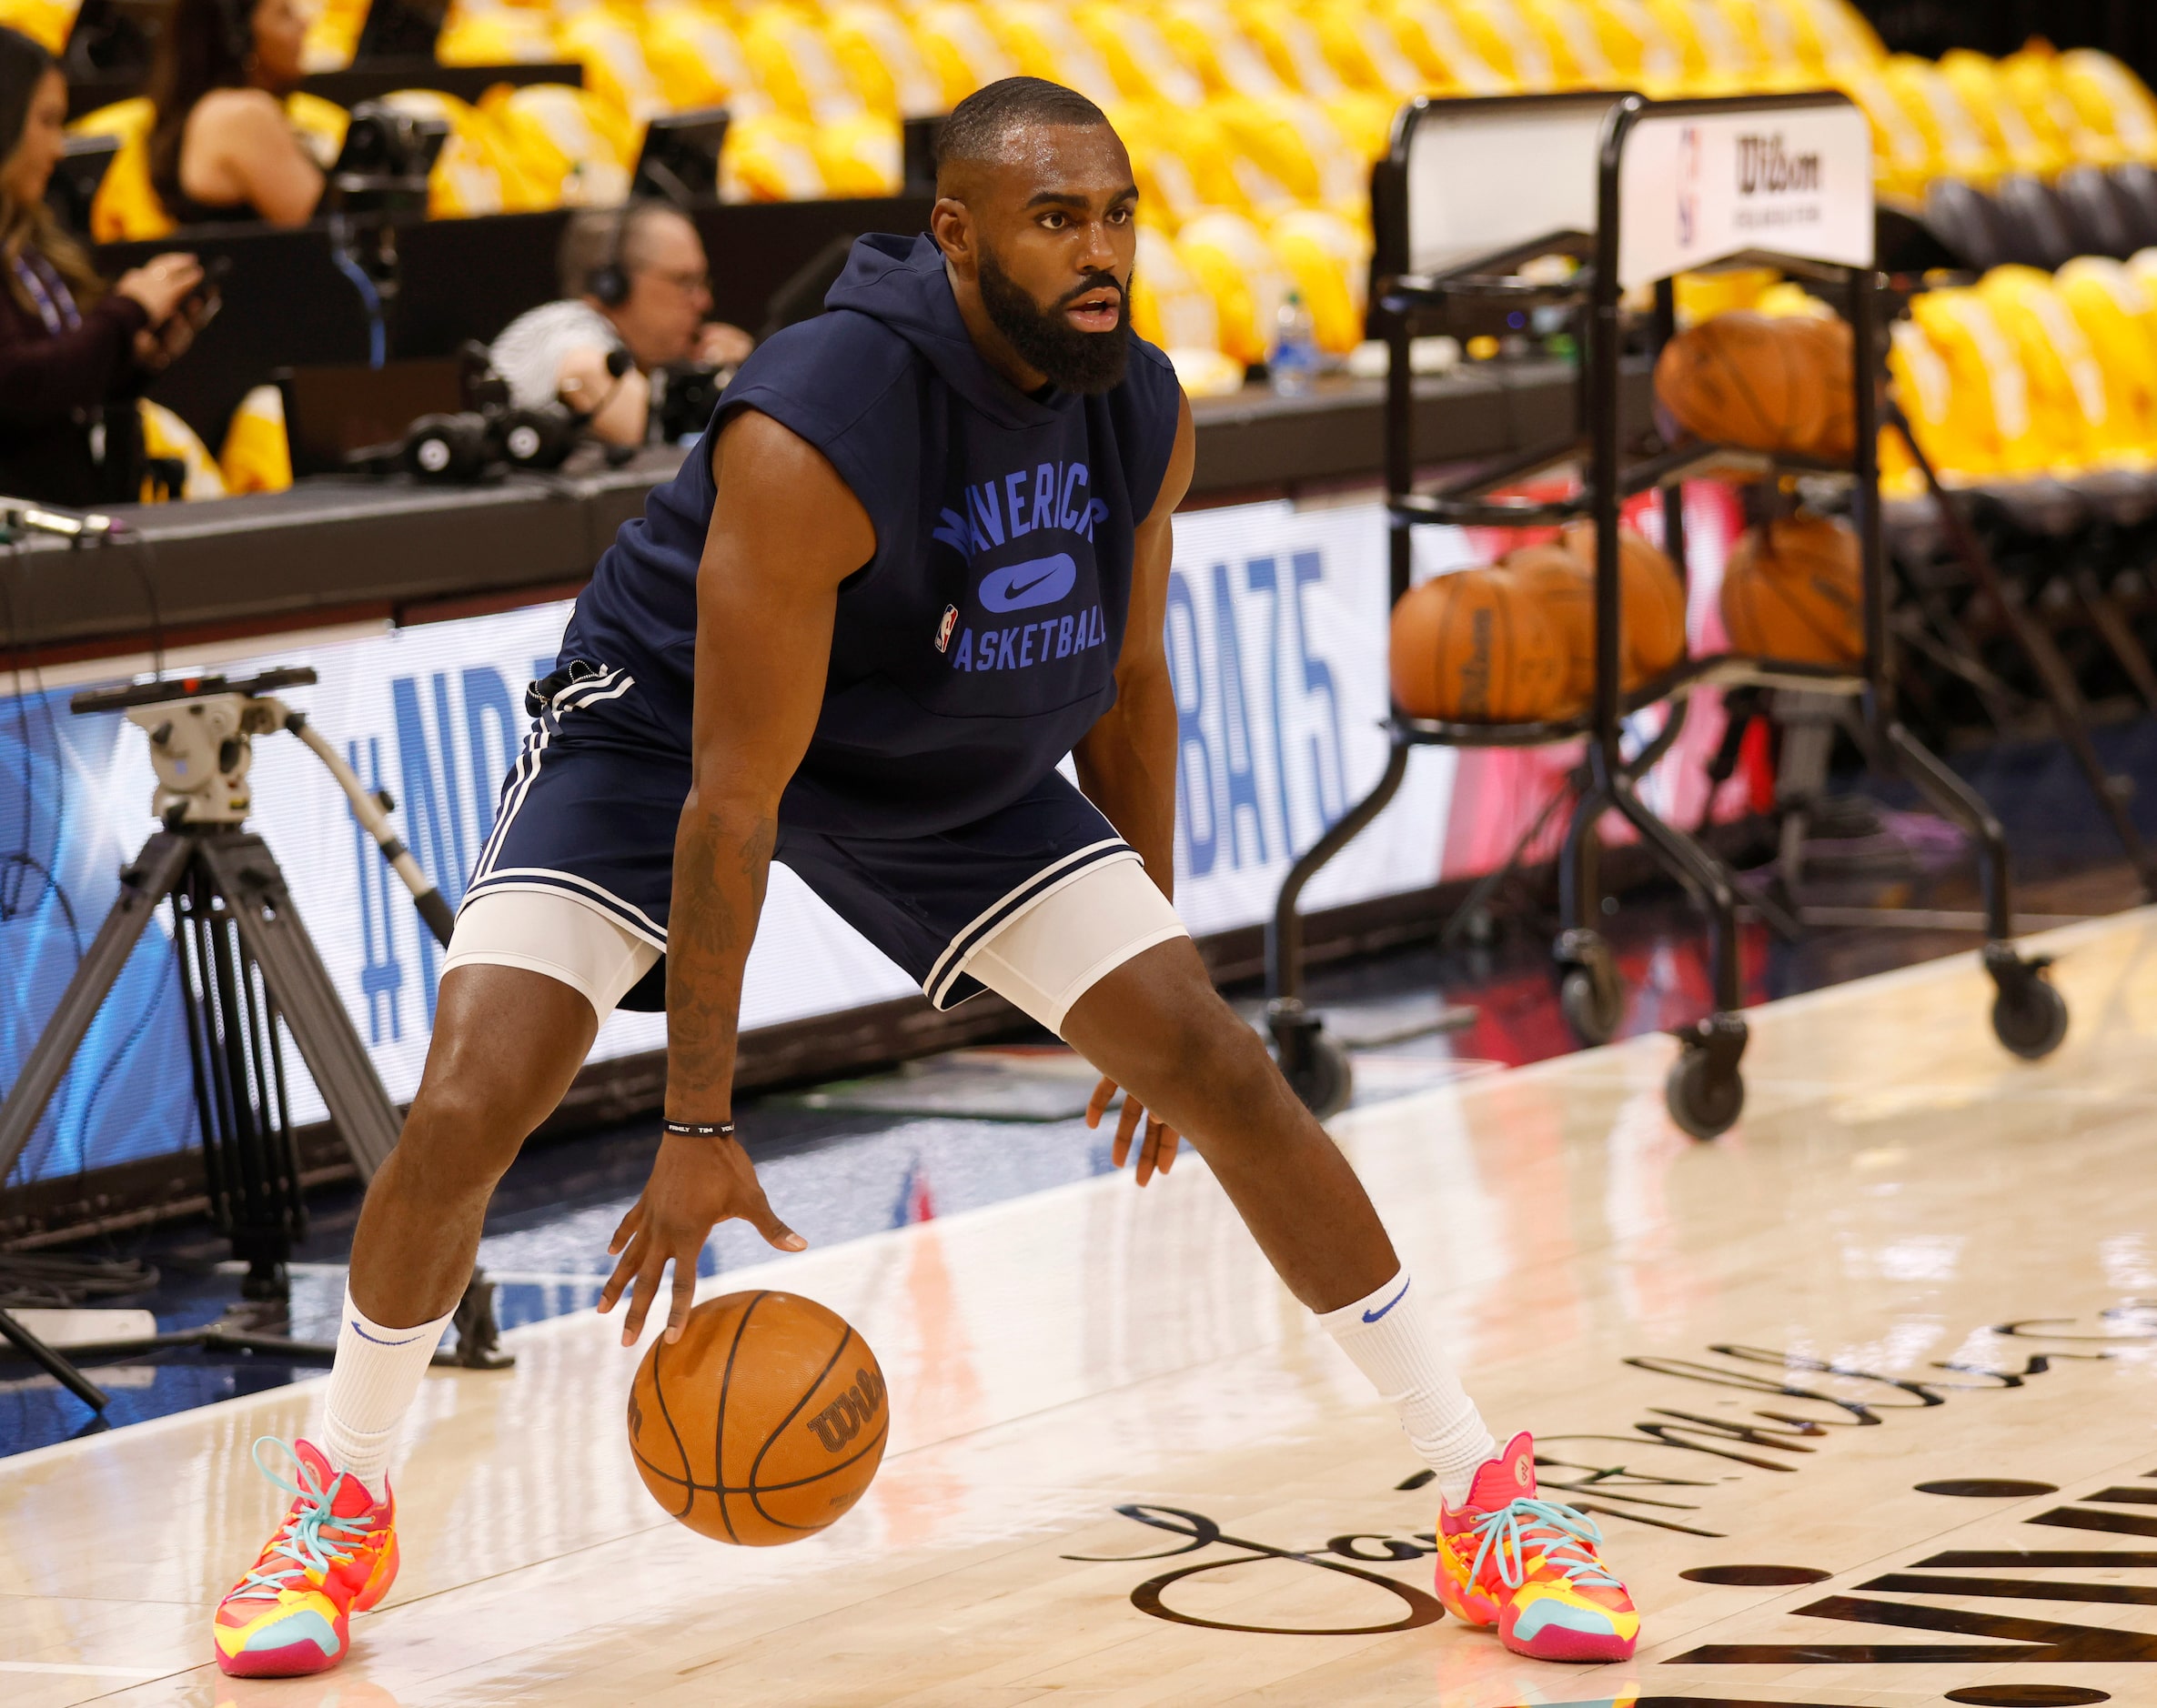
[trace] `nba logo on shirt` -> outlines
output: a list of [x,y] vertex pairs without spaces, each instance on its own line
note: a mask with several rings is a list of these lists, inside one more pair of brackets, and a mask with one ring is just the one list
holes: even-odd
[[941,653],[946,652],[958,620],[959,613],[956,605],[947,605],[940,622],[935,638],[936,649]]

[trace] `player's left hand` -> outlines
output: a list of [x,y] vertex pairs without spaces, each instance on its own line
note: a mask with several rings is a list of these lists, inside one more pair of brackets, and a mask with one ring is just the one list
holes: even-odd
[[745,1150],[732,1139],[702,1139],[665,1136],[646,1188],[618,1227],[608,1251],[620,1259],[600,1294],[599,1312],[609,1313],[628,1288],[632,1295],[624,1322],[623,1345],[634,1344],[659,1294],[668,1262],[673,1262],[671,1299],[664,1337],[670,1343],[679,1340],[693,1303],[699,1256],[714,1225],[736,1217],[750,1222],[774,1248],[790,1252],[805,1250],[806,1242],[774,1214]]
[[[1125,1095],[1112,1154],[1114,1168],[1122,1169],[1128,1159],[1140,1121],[1144,1119],[1146,1130],[1136,1171],[1136,1184],[1143,1188],[1156,1172],[1164,1176],[1170,1171],[1180,1147],[1180,1134],[1163,1121],[1148,1115],[1135,1098]],[[1105,1075],[1099,1081],[1088,1103],[1085,1118],[1088,1128],[1095,1130],[1120,1087]]]

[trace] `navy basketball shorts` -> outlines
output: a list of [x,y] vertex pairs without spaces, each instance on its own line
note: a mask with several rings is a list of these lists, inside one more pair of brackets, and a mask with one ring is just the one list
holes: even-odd
[[[1188,934],[1176,913],[1104,816],[1063,777],[1053,772],[1009,806],[980,820],[938,835],[897,839],[829,835],[781,825],[774,855],[845,921],[915,980],[939,1010],[991,988],[1057,1034],[1072,1004],[1104,975],[1152,945]],[[690,778],[689,755],[655,739],[633,709],[634,681],[614,670],[571,681],[545,703],[504,786],[498,819],[463,899],[444,968],[491,963],[540,971],[581,991],[602,1020],[617,1007],[663,1009],[664,965],[676,832]]]

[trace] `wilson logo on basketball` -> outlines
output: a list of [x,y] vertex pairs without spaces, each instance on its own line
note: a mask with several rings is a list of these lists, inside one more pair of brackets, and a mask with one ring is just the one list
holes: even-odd
[[809,1419],[807,1422],[827,1452],[837,1453],[852,1442],[877,1413],[883,1402],[887,1389],[879,1373],[867,1369],[858,1369],[855,1382],[819,1413]]

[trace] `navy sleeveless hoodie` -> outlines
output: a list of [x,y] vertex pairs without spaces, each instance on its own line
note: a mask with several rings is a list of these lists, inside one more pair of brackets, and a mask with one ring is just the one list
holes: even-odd
[[[745,361],[676,478],[650,494],[643,517],[624,526],[580,599],[564,640],[561,658],[623,668],[634,679],[651,739],[689,749],[696,621],[695,578],[715,501],[710,437],[738,409],[761,410],[821,449],[864,507],[876,532],[876,555],[841,587],[823,707],[810,748],[781,805],[784,824],[829,834],[895,838],[938,834],[990,815],[1037,786],[1115,700],[1114,671],[1129,608],[1135,526],[1153,509],[1174,446],[1180,392],[1166,357],[1134,336],[1124,381],[1104,396],[1024,395],[984,362],[963,323],[939,250],[929,236],[860,238],[821,316],[776,334]],[[727,644],[756,647],[753,631]]]

